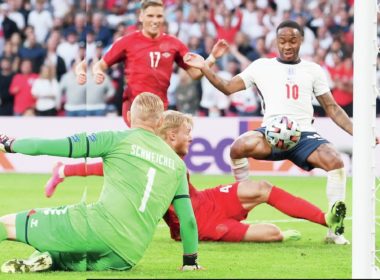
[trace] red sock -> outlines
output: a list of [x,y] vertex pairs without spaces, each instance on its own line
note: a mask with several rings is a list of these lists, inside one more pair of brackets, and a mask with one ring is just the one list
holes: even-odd
[[320,208],[301,198],[295,196],[285,191],[280,188],[273,186],[270,194],[267,203],[285,214],[297,218],[301,218],[316,223],[326,226],[325,215]]
[[82,177],[94,175],[97,176],[103,176],[103,164],[104,163],[100,162],[98,163],[94,163],[88,164],[84,163],[74,164],[65,165],[64,168],[64,173],[65,177],[76,176],[82,176]]

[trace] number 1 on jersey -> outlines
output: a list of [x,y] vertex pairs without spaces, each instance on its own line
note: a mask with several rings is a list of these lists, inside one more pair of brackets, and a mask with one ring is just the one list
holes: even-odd
[[149,52],[151,63],[151,67],[153,68],[157,68],[160,58],[161,54],[160,52]]
[[151,192],[155,177],[156,173],[156,169],[154,168],[149,168],[147,175],[148,180],[147,181],[147,185],[146,183],[144,195],[140,205],[139,210],[140,212],[144,212]]

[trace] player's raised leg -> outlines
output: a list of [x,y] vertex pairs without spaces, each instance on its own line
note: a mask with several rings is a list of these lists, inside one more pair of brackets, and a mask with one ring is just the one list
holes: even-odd
[[[338,201],[345,201],[346,185],[346,175],[343,161],[339,153],[332,144],[323,144],[316,149],[308,158],[307,161],[316,167],[324,169],[327,173],[327,179],[326,192],[329,205],[329,208],[332,208],[334,204]],[[330,228],[326,237],[326,243],[334,243],[338,245],[345,245],[351,243],[342,235],[338,235],[334,233]]]
[[257,181],[246,180],[246,181],[239,183],[237,194],[243,208],[249,211],[253,209],[256,206],[262,203],[266,203],[287,215],[296,218],[304,219],[330,228],[335,233],[342,234],[344,229],[343,224],[343,219],[345,218],[346,208],[344,202],[340,201],[334,204],[329,212],[325,213],[318,207],[307,201],[299,197],[293,195],[280,188],[273,186],[268,182],[263,180]]
[[45,195],[50,198],[54,193],[57,187],[66,177],[77,176],[85,177],[86,176],[103,176],[103,162],[87,164],[89,163],[67,164],[65,164],[58,162],[53,169],[52,175],[47,182],[45,186]]

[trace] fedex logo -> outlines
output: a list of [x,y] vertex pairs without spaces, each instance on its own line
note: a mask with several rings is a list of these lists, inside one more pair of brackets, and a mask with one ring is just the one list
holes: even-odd
[[[207,171],[214,163],[221,173],[231,173],[229,156],[230,146],[237,137],[246,131],[258,128],[261,124],[261,118],[247,121],[236,118],[236,121],[232,123],[230,122],[226,123],[223,118],[213,120],[212,130],[211,132],[210,128],[206,123],[205,131],[202,136],[196,135],[194,132],[194,138],[189,150],[189,153],[185,159],[188,169],[194,172],[202,172]],[[227,131],[230,137],[225,136]],[[200,121],[197,125],[201,125]]]
[[[213,119],[211,123],[201,120],[197,123],[194,132],[194,138],[185,161],[188,168],[191,172],[201,173],[203,172],[221,174],[231,174],[230,161],[229,153],[231,145],[236,138],[247,131],[256,129],[261,126],[262,118],[250,118],[249,120],[237,118],[232,121],[221,118],[219,119]],[[295,169],[298,173],[307,173],[299,168],[290,161],[269,161],[255,160],[251,158],[249,160],[251,171],[262,173],[284,173],[288,174],[291,169]]]

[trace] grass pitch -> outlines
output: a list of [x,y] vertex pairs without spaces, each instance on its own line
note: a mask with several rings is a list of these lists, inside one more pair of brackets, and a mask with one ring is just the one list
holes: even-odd
[[[208,242],[200,242],[199,249],[199,263],[207,269],[203,271],[183,272],[178,271],[182,261],[182,248],[181,244],[170,239],[168,228],[161,222],[151,243],[142,260],[129,272],[48,272],[36,274],[20,274],[16,275],[0,274],[0,279],[53,279],[57,280],[86,279],[98,279],[159,278],[163,279],[176,278],[266,278],[276,279],[319,278],[351,278],[351,245],[341,246],[325,244],[323,240],[327,230],[323,227],[306,221],[294,219],[287,216],[267,205],[261,205],[252,211],[248,217],[250,223],[267,222],[274,223],[284,230],[289,229],[295,229],[301,232],[302,240],[268,244]],[[102,178],[98,177],[78,178],[68,178],[58,188],[55,195],[49,199],[45,198],[43,187],[49,175],[15,174],[0,174],[0,215],[17,212],[33,208],[50,207],[76,203],[81,200],[84,189],[87,189],[87,197],[89,202],[97,200],[102,184]],[[272,183],[296,195],[311,201],[322,209],[327,211],[327,201],[325,193],[326,177],[265,177]],[[15,257],[25,258],[34,251],[31,247],[20,243],[5,241],[0,244],[0,263]],[[210,176],[192,175],[192,183],[200,189],[234,181],[231,176]],[[348,208],[345,237],[351,240],[351,179],[347,184],[347,196],[346,200]]]

